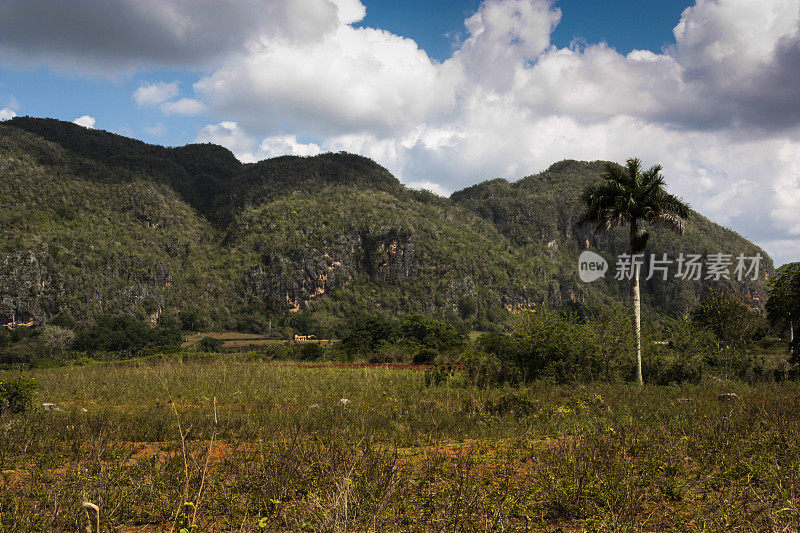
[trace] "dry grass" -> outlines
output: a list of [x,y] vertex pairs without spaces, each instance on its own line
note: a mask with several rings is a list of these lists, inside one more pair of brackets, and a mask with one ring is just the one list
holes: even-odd
[[[200,531],[564,531],[796,531],[800,518],[796,493],[800,479],[800,391],[794,384],[751,387],[731,382],[697,387],[647,387],[642,391],[626,385],[567,387],[537,384],[521,389],[479,390],[465,386],[457,373],[443,387],[425,388],[422,373],[378,368],[326,368],[211,358],[191,363],[167,360],[153,365],[97,365],[41,370],[28,373],[42,385],[39,402],[54,401],[64,410],[3,417],[0,432],[0,523],[3,531],[76,531],[83,522],[82,500],[99,504],[104,527],[125,531],[164,531],[174,526],[177,505],[190,498],[196,506],[196,521]],[[737,392],[740,402],[718,402],[721,392]]]

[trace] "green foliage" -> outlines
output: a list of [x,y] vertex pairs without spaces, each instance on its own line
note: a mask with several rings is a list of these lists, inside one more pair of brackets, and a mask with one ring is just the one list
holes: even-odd
[[493,352],[489,353],[478,351],[468,351],[461,359],[468,382],[480,389],[507,385],[514,386],[520,384],[523,380],[522,368],[510,353],[505,357],[499,356]]
[[74,349],[87,352],[102,351],[118,351],[137,352],[149,347],[178,346],[182,339],[179,331],[161,327],[152,327],[146,322],[123,316],[104,315],[97,318],[97,324],[86,330],[78,332],[73,345]]
[[363,355],[375,352],[384,343],[392,343],[398,340],[398,328],[397,324],[378,315],[363,313],[359,313],[352,321],[347,332],[343,337],[339,345],[348,355]]
[[577,379],[588,379],[598,374],[598,369],[592,357],[593,347],[583,327],[572,318],[544,308],[522,312],[513,320],[513,331],[514,353],[517,362],[527,379],[542,377],[559,382],[573,381]]
[[202,338],[198,344],[199,350],[203,352],[216,353],[220,352],[224,343],[222,339],[207,336]]
[[723,348],[744,353],[759,336],[763,337],[763,320],[757,311],[749,308],[742,299],[732,292],[728,291],[709,289],[698,304],[691,312],[692,319],[700,326],[712,331],[719,342],[723,344]]
[[40,388],[39,384],[32,379],[20,375],[19,377],[7,379],[0,381],[0,406],[6,406],[13,413],[21,413],[30,409],[33,404],[33,400],[36,390]]
[[206,326],[206,322],[199,310],[195,308],[191,308],[187,309],[184,309],[178,312],[178,319],[180,323],[180,326],[183,331],[202,331]]
[[319,344],[315,342],[308,342],[300,344],[299,351],[299,358],[302,360],[316,360],[322,358],[325,354],[325,349]]
[[465,336],[452,324],[444,321],[438,320],[415,313],[406,316],[399,326],[400,334],[402,338],[415,342],[431,350],[436,350],[456,347],[464,342]]
[[691,213],[689,206],[681,199],[666,192],[664,178],[661,174],[662,165],[656,165],[645,171],[641,170],[639,159],[629,158],[625,169],[613,163],[607,164],[602,176],[602,181],[588,186],[580,197],[586,209],[580,218],[580,222],[595,224],[598,231],[605,231],[617,227],[629,228],[631,253],[640,253],[644,251],[650,236],[644,224],[662,225],[680,233],[684,232],[686,221]]
[[[449,199],[407,189],[374,161],[350,154],[324,154],[310,158],[284,157],[244,166],[226,149],[208,144],[169,149],[60,121],[18,117],[0,125],[0,199],[0,222],[4,229],[0,259],[11,266],[0,273],[0,293],[11,295],[14,308],[0,306],[0,319],[31,317],[44,324],[56,316],[71,316],[76,324],[55,324],[73,330],[90,326],[98,314],[122,314],[152,321],[160,315],[172,320],[189,304],[199,315],[180,322],[189,329],[233,329],[279,336],[294,333],[341,334],[347,318],[363,310],[376,310],[388,320],[416,312],[481,330],[499,330],[511,308],[534,301],[554,308],[571,299],[609,303],[623,301],[628,295],[622,284],[610,279],[587,286],[576,282],[573,265],[586,240],[613,255],[626,247],[627,236],[616,232],[596,238],[575,223],[581,189],[600,175],[605,163],[559,162],[543,173],[512,183],[495,180],[458,192]],[[688,251],[701,254],[718,248],[753,255],[758,248],[697,214],[683,242],[656,230],[650,239],[653,253]],[[644,286],[646,304],[659,311],[683,312],[703,290],[704,282]],[[763,279],[745,285],[754,296],[763,297]]]
[[[769,292],[766,306],[767,317],[771,325],[781,332],[791,331],[790,337],[794,336],[794,329],[800,322],[800,263],[792,263],[783,266],[776,271],[774,276],[769,281]],[[800,338],[800,334],[795,337]]]
[[187,502],[189,501],[183,503],[175,519],[174,529],[179,533],[192,533],[198,530],[199,526],[194,523],[196,511],[196,507],[193,502]]

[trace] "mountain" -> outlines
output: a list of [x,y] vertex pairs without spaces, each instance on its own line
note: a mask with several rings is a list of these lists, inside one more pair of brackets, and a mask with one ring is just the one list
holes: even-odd
[[[104,313],[134,315],[152,320],[174,320],[180,311],[197,311],[211,327],[261,331],[275,327],[331,334],[356,311],[372,311],[390,316],[414,311],[461,320],[478,329],[494,328],[512,311],[524,306],[623,301],[628,287],[611,276],[588,285],[577,280],[577,256],[588,245],[610,259],[627,248],[623,231],[597,236],[576,224],[579,192],[602,172],[604,162],[561,161],[542,173],[512,183],[494,179],[454,193],[450,199],[407,188],[373,160],[346,153],[330,153],[312,157],[285,156],[243,165],[228,150],[208,143],[166,148],[52,119],[18,117],[0,124],[0,266],[0,321],[47,321],[62,315],[83,324]],[[655,229],[648,252],[676,256],[679,252],[767,254],[741,237],[695,213],[683,238]],[[643,284],[644,303],[652,313],[683,312],[695,304],[708,282],[650,282]],[[759,304],[772,266],[768,258],[757,282],[721,282]]]

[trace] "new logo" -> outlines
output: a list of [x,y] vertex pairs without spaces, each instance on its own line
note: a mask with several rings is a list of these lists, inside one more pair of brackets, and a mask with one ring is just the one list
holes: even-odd
[[608,263],[603,257],[589,250],[585,250],[580,255],[578,261],[578,272],[580,280],[587,283],[592,282],[604,276],[608,268]]

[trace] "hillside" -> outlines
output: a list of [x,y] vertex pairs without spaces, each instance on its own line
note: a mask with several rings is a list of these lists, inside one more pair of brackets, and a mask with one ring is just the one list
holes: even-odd
[[[165,148],[55,120],[23,117],[0,123],[0,223],[4,229],[0,245],[0,321],[47,321],[60,314],[82,323],[101,313],[130,314],[153,320],[172,320],[180,311],[199,310],[209,326],[252,331],[314,330],[325,335],[357,311],[376,311],[390,316],[414,311],[464,320],[471,328],[492,328],[519,306],[624,300],[627,287],[611,279],[587,285],[577,280],[577,255],[588,243],[609,257],[626,249],[622,233],[599,237],[575,224],[579,191],[602,171],[603,163],[559,162],[543,173],[512,183],[494,179],[456,193],[449,199],[406,188],[381,166],[363,157],[342,153],[305,158],[286,156],[251,164],[240,164],[227,149],[208,144]],[[758,247],[697,214],[683,239],[656,230],[649,251],[663,253],[724,251],[752,255]],[[645,302],[653,312],[681,312],[694,305],[706,282],[645,283]],[[762,299],[766,283],[731,284],[741,294]]]

